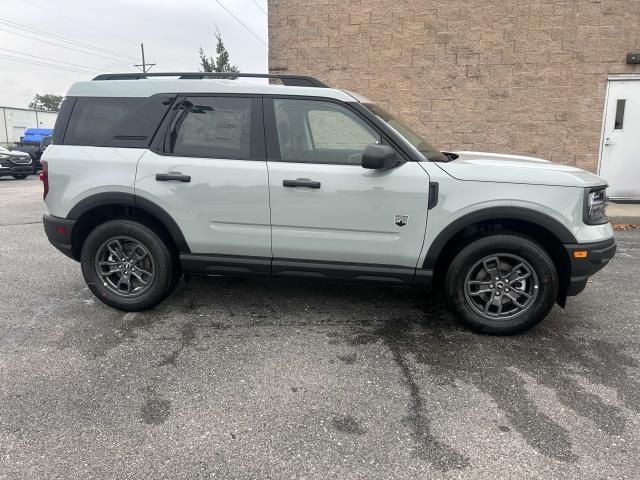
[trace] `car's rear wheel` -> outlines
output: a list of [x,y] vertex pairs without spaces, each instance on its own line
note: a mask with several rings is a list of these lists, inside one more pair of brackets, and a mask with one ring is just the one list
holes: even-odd
[[21,180],[27,178],[28,174],[16,174],[12,175],[14,179]]
[[507,334],[520,332],[535,326],[546,316],[553,306],[558,293],[558,276],[553,261],[542,247],[528,238],[512,234],[494,234],[476,240],[461,250],[451,263],[445,279],[445,294],[449,306],[464,324],[480,332],[499,334]]
[[179,272],[171,247],[158,234],[148,227],[132,220],[121,219],[106,222],[98,226],[89,234],[82,248],[81,261],[83,275],[91,291],[104,303],[118,309],[128,311],[138,311],[152,307],[168,296],[176,285]]

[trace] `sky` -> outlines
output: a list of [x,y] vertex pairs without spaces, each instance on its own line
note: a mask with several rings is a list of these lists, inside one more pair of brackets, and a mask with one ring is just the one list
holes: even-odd
[[50,93],[64,95],[73,82],[90,79],[100,73],[138,71],[132,64],[141,63],[140,43],[144,41],[146,62],[158,64],[149,71],[199,71],[198,49],[202,46],[210,56],[215,56],[215,33],[218,28],[229,53],[231,62],[245,72],[267,72],[267,0],[0,0],[0,106],[26,108],[35,93]]

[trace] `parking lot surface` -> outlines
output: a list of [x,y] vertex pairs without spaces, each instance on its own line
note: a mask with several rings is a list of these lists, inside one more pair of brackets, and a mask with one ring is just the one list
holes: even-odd
[[617,232],[618,255],[606,269],[596,275],[581,296],[569,300],[566,310],[556,308],[543,324],[522,336],[498,337],[478,335],[458,326],[442,306],[420,290],[273,280],[196,278],[181,282],[174,295],[153,311],[126,314],[101,305],[86,288],[78,265],[49,246],[41,226],[41,185],[35,176],[23,181],[0,180],[0,479],[174,478],[264,479],[269,478],[369,479],[376,478],[640,478],[640,231]]

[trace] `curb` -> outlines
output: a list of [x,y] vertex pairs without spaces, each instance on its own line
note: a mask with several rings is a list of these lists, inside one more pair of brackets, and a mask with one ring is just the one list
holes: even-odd
[[614,216],[608,215],[611,224],[621,224],[640,225],[640,217],[635,216],[613,215]]

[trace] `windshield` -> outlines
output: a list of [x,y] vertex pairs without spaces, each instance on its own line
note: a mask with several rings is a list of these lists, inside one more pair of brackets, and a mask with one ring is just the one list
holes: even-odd
[[450,160],[446,155],[436,149],[404,123],[377,105],[373,104],[364,104],[368,109],[387,123],[394,129],[412,145],[428,160],[438,162],[438,161],[445,162]]

